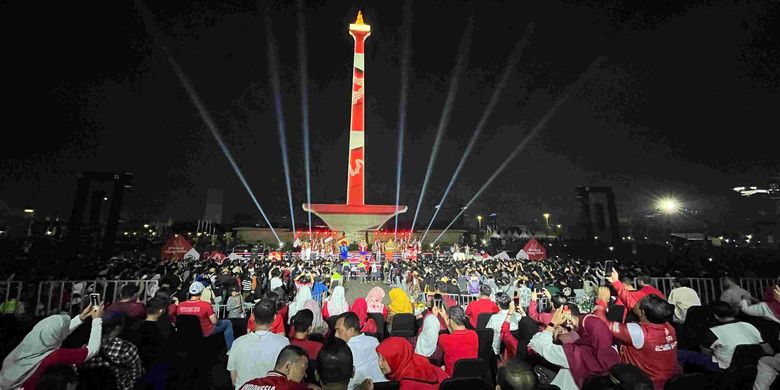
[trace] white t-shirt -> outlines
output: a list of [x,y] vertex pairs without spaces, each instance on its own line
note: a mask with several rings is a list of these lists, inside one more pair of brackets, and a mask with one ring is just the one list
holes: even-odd
[[232,345],[228,359],[227,366],[227,370],[232,371],[236,371],[237,377],[235,388],[238,389],[246,382],[256,378],[260,378],[266,376],[267,372],[273,370],[279,353],[285,346],[289,345],[289,340],[282,336],[266,331],[256,331],[237,338]]
[[701,301],[696,291],[688,287],[679,287],[672,290],[669,294],[667,299],[669,303],[675,306],[674,313],[674,321],[680,323],[684,323],[687,313],[688,308],[692,306],[701,306]]
[[380,370],[376,348],[379,344],[378,340],[374,337],[361,334],[350,339],[347,343],[351,350],[353,355],[353,362],[355,369],[355,373],[349,384],[349,390],[357,388],[366,378],[370,378],[374,382],[385,382],[387,380]]
[[[713,362],[718,363],[719,367],[723,369],[729,368],[736,346],[744,344],[759,344],[763,342],[760,332],[751,324],[744,322],[731,322],[709,328],[709,339],[705,338],[705,345],[709,345],[713,352]],[[714,336],[715,340],[711,341]]]

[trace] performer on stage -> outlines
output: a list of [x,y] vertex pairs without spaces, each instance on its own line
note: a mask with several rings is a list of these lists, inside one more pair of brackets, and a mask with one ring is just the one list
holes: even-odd
[[385,253],[387,261],[394,261],[393,257],[393,253],[395,249],[395,244],[391,238],[386,242],[385,247]]

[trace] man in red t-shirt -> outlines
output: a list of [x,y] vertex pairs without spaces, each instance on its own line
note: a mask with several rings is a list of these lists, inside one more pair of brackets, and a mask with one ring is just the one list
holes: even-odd
[[651,279],[649,276],[643,275],[638,277],[638,285],[639,289],[635,291],[629,291],[620,280],[617,270],[613,269],[612,273],[608,279],[617,293],[617,296],[625,306],[627,310],[632,310],[639,302],[643,297],[653,294],[665,300],[666,296],[659,290],[650,284]]
[[296,313],[292,320],[292,325],[294,330],[294,334],[290,339],[290,344],[299,346],[305,350],[311,358],[316,358],[323,345],[319,342],[309,340],[308,337],[312,329],[313,315],[312,311],[308,309],[302,309]]
[[476,329],[479,314],[484,313],[488,313],[493,314],[498,313],[499,309],[495,302],[491,301],[490,297],[492,290],[490,286],[483,283],[480,287],[480,292],[479,299],[471,302],[467,307],[465,313],[469,318],[472,327]]
[[674,306],[654,294],[644,297],[633,310],[639,319],[639,323],[632,322],[625,324],[606,320],[606,306],[611,293],[607,287],[600,287],[597,302],[595,307],[594,314],[606,323],[611,331],[615,340],[620,342],[620,355],[623,362],[637,366],[650,376],[656,390],[662,390],[667,381],[681,372],[678,362],[676,332],[670,324],[674,311]]
[[454,306],[443,310],[434,305],[433,310],[433,315],[441,315],[447,323],[450,333],[448,334],[441,334],[438,341],[444,353],[445,372],[451,376],[456,362],[461,359],[474,358],[478,358],[478,351],[479,343],[478,336],[474,330],[468,330],[465,326],[468,320],[463,309],[459,306]]
[[219,333],[223,333],[228,351],[229,352],[234,340],[232,325],[229,320],[217,320],[213,307],[207,302],[201,300],[200,297],[205,287],[202,283],[196,281],[191,284],[189,288],[190,299],[179,304],[177,308],[177,316],[189,315],[194,316],[199,320],[203,336],[206,337]]
[[238,390],[261,390],[265,389],[286,390],[303,390],[309,387],[302,383],[307,370],[309,357],[304,349],[298,346],[292,345],[288,345],[280,351],[275,364],[274,370],[267,373],[265,377],[253,379],[242,385]]

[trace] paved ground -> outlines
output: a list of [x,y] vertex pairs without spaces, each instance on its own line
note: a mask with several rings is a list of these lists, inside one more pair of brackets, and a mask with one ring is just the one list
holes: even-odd
[[373,287],[378,286],[382,288],[385,292],[385,296],[382,302],[386,305],[389,304],[389,299],[387,294],[392,287],[382,282],[373,282],[361,283],[352,279],[344,284],[346,297],[347,302],[351,304],[355,298],[360,297],[365,298],[368,293]]

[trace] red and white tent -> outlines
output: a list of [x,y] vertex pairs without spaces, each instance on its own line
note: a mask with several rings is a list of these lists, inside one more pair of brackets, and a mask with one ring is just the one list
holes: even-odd
[[175,235],[174,237],[170,238],[162,248],[161,251],[161,260],[183,260],[185,256],[193,247],[186,239],[179,235]]
[[546,259],[546,250],[543,245],[539,243],[536,239],[532,238],[527,243],[522,250],[527,254],[529,260],[539,261]]

